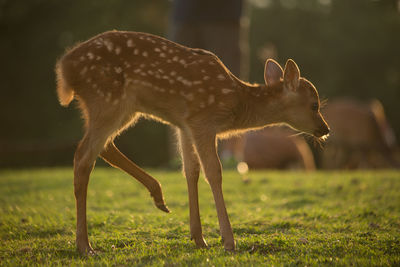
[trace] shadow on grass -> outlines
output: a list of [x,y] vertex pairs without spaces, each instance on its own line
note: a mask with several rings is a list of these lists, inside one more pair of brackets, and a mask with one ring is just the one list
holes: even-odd
[[265,255],[274,254],[288,248],[287,247],[285,248],[279,244],[277,244],[273,242],[264,243],[256,242],[250,242],[252,243],[248,243],[244,244],[238,248],[238,252],[241,253],[248,253],[252,254],[256,253]]
[[13,230],[13,231],[3,235],[2,238],[12,240],[24,240],[34,238],[51,238],[58,235],[63,236],[68,235],[70,234],[68,230],[64,228],[60,228],[46,229],[45,227],[41,228],[25,227],[21,227]]
[[256,221],[252,222],[249,222],[245,224],[240,225],[236,225],[233,229],[234,233],[238,235],[264,234],[271,234],[277,232],[284,232],[290,229],[304,229],[304,225],[298,222],[282,221],[271,223]]
[[290,209],[298,209],[303,207],[307,205],[311,205],[315,203],[315,201],[308,198],[299,198],[288,202],[283,205],[283,208]]

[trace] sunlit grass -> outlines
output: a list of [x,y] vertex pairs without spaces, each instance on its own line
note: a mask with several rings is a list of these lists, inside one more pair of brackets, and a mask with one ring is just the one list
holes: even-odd
[[72,169],[42,169],[0,172],[0,265],[62,264],[67,265],[83,264],[110,265],[192,265],[238,266],[261,265],[357,265],[400,265],[400,172],[389,171],[371,172],[324,172],[308,173],[286,172],[249,172],[250,182],[244,184],[239,174],[232,171],[224,171],[224,189],[226,201],[237,244],[237,251],[233,253],[225,252],[218,233],[218,223],[211,192],[207,183],[202,179],[199,184],[201,213],[205,238],[210,246],[208,250],[197,250],[190,239],[188,219],[188,205],[185,180],[179,172],[150,171],[162,184],[167,204],[173,213],[165,214],[155,208],[149,195],[140,184],[122,172],[109,168],[97,168],[92,175],[89,187],[88,208],[89,238],[98,255],[90,258],[83,258],[76,252],[74,243],[75,219],[72,174]]

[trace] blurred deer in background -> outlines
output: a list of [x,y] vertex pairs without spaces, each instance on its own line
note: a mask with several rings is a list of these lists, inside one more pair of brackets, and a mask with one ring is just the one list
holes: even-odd
[[292,169],[315,170],[315,164],[313,155],[306,141],[301,136],[290,136],[294,133],[288,129],[282,129],[282,127],[274,127],[270,128],[267,128],[259,132],[251,132],[247,134],[243,153],[244,153],[243,159],[248,165],[250,169],[263,169],[267,168],[272,169]]
[[246,163],[250,169],[288,169],[315,170],[315,163],[313,154],[303,137],[295,135],[295,132],[287,127],[280,127],[274,126],[260,130],[248,132],[242,136],[225,140],[220,145],[222,158],[231,156],[235,157],[235,161],[242,161]]
[[267,60],[265,67],[265,84],[250,84],[242,81],[235,77],[214,54],[204,50],[185,47],[160,37],[144,33],[115,31],[103,33],[69,50],[56,64],[57,90],[61,105],[66,106],[75,98],[78,100],[85,119],[85,134],[76,151],[74,158],[74,188],[77,211],[77,222],[76,241],[78,249],[81,253],[92,254],[93,250],[88,241],[86,217],[86,199],[89,176],[99,155],[113,166],[124,170],[142,183],[150,192],[158,208],[168,212],[164,201],[160,184],[123,155],[114,145],[113,140],[116,136],[142,116],[169,124],[177,129],[183,164],[183,171],[187,181],[189,197],[191,235],[198,247],[207,247],[202,234],[198,202],[198,179],[201,166],[214,196],[221,234],[225,249],[234,250],[235,246],[233,234],[226,209],[222,189],[222,172],[216,146],[217,137],[224,136],[277,123],[286,123],[299,130],[321,137],[328,134],[329,128],[319,111],[320,101],[315,87],[301,76],[295,61],[288,60],[284,71],[274,60]]
[[382,104],[378,100],[374,100],[369,103],[364,103],[349,99],[338,99],[330,101],[328,106],[322,111],[331,127],[332,130],[330,138],[322,152],[322,167],[327,168],[375,168],[400,167],[399,162],[395,159],[394,155],[397,145],[395,135],[386,118]]

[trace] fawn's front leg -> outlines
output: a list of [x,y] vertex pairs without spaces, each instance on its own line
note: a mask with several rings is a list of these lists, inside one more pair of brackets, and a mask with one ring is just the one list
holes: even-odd
[[202,230],[199,210],[198,195],[198,183],[200,167],[198,158],[191,141],[189,137],[185,133],[179,132],[179,140],[180,150],[182,155],[183,167],[183,171],[187,181],[189,201],[190,221],[190,226],[191,238],[194,240],[197,247],[202,248],[207,247],[207,244],[204,239],[202,234]]
[[214,197],[220,228],[220,232],[224,245],[225,249],[230,251],[235,249],[235,244],[232,229],[226,209],[222,189],[222,170],[216,147],[216,134],[204,134],[204,131],[203,134],[193,135],[194,143],[202,165],[205,176],[209,183]]

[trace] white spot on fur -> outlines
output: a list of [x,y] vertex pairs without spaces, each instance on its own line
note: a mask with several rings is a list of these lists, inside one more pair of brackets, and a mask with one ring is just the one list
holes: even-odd
[[194,86],[195,85],[199,85],[202,84],[202,81],[193,81]]
[[222,81],[226,79],[224,75],[222,74],[220,74],[217,76],[218,80],[221,80]]
[[209,65],[215,65],[216,63],[212,61],[209,61]]
[[127,47],[133,47],[134,45],[133,40],[132,39],[128,39],[127,42]]
[[153,51],[157,52],[161,52],[160,48],[157,47],[153,49],[155,50]]
[[83,56],[81,56],[80,59],[81,62],[85,61],[85,57]]
[[185,63],[186,65],[186,61],[183,59],[182,58],[179,62],[184,65]]
[[98,47],[104,46],[103,45],[103,41],[100,37],[99,39],[94,40],[94,44]]
[[187,80],[183,79],[181,82],[185,85],[190,87],[191,85],[192,87],[192,82],[191,82]]
[[149,52],[145,51],[141,54],[145,57],[148,57],[148,53]]
[[205,80],[205,81],[210,79],[210,77],[209,76],[205,76],[204,75],[203,80]]
[[93,65],[90,67],[90,70],[94,70],[96,67],[97,66]]
[[94,54],[90,52],[89,53],[88,51],[87,56],[90,60],[94,59]]
[[160,57],[165,58],[166,56],[166,54],[164,53],[160,53]]
[[176,62],[180,59],[179,58],[178,56],[175,56],[171,59]]
[[139,53],[139,49],[135,48],[134,51],[134,55],[138,55]]
[[97,57],[96,55],[96,61],[102,60],[100,59],[102,58],[98,55]]
[[227,94],[235,92],[234,91],[234,90],[226,88],[222,88],[221,92],[223,93],[221,94]]
[[162,48],[165,52],[167,50],[167,46],[165,45],[163,45]]
[[108,51],[111,52],[113,50],[114,44],[109,40],[105,40],[104,43],[106,46]]
[[118,55],[121,53],[121,49],[118,45],[115,49],[115,54]]
[[115,67],[114,69],[117,74],[118,72],[118,74],[122,72],[122,68],[120,67]]

